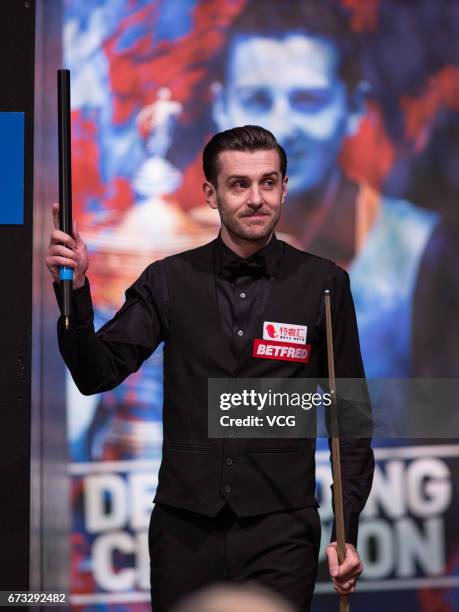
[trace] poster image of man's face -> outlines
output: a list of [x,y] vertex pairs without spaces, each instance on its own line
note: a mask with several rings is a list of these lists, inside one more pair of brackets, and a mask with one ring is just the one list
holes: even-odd
[[299,32],[293,32],[280,38],[247,34],[235,36],[230,45],[225,70],[224,84],[216,87],[213,115],[218,128],[222,130],[239,125],[251,124],[260,125],[271,130],[288,154],[289,192],[292,197],[324,188],[337,169],[337,157],[344,139],[356,129],[362,110],[361,105],[356,102],[356,94],[350,94],[339,72],[339,60],[338,51],[332,40]]

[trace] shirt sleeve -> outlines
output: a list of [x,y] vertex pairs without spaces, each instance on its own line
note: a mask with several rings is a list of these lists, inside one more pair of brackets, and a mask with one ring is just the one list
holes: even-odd
[[[118,312],[96,332],[94,328],[94,315],[89,282],[87,278],[84,286],[72,292],[72,317],[69,331],[64,328],[62,315],[57,324],[58,343],[61,354],[80,392],[85,396],[110,390],[118,385],[130,374],[138,370],[141,365],[168,335],[169,317],[167,283],[163,259],[148,266],[139,277],[125,292],[125,302]],[[61,293],[59,283],[54,283],[56,298],[61,309]]]
[[[345,533],[347,542],[357,545],[359,516],[365,504],[371,490],[375,464],[373,451],[371,447],[371,434],[372,428],[371,407],[366,384],[364,368],[361,355],[355,311],[350,287],[349,274],[334,264],[328,275],[326,286],[330,291],[335,373],[337,381],[337,408],[339,417],[340,457],[342,481]],[[321,376],[328,379],[326,330],[324,298],[322,298],[318,321],[323,359]],[[340,388],[339,379],[360,379],[349,384],[349,394],[345,394],[347,399],[340,397]],[[336,541],[336,529],[334,520],[332,530],[331,541]],[[329,447],[331,453],[331,438],[329,438]]]

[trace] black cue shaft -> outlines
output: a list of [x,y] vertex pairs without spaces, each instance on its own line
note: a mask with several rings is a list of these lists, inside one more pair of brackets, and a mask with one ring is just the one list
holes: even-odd
[[[67,234],[72,235],[72,191],[71,168],[71,127],[70,104],[70,70],[60,68],[57,72],[58,104],[58,130],[59,152],[59,213],[60,229]],[[69,329],[71,313],[71,297],[73,285],[73,270],[69,267],[61,266],[59,274],[63,301],[64,328]]]

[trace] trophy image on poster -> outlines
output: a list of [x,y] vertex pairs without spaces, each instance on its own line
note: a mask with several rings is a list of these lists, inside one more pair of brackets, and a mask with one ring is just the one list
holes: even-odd
[[[215,237],[215,228],[198,222],[182,209],[173,194],[182,183],[182,172],[167,159],[183,104],[172,99],[171,91],[163,86],[158,91],[154,101],[139,112],[136,122],[137,132],[142,137],[143,159],[130,181],[135,197],[128,209],[109,227],[93,229],[86,233],[87,244],[91,250],[91,289],[94,300],[97,328],[110,319],[121,306],[124,292],[148,265],[173,253],[193,248]],[[91,459],[112,459],[157,458],[160,454],[162,438],[161,416],[162,412],[162,351],[156,351],[145,363],[140,373],[128,378],[115,389],[104,393],[95,400],[94,417],[88,433],[88,452]]]
[[173,99],[169,87],[160,87],[153,102],[140,110],[136,120],[137,133],[142,139],[143,159],[131,180],[131,186],[135,196],[134,200],[127,210],[110,228],[94,233],[91,237],[91,245],[95,251],[92,260],[93,285],[97,297],[96,302],[105,312],[107,317],[112,316],[120,305],[119,301],[126,287],[133,282],[147,265],[172,253],[202,244],[209,236],[209,228],[193,219],[179,204],[173,195],[182,183],[182,172],[166,158],[171,147],[179,118],[183,108],[182,103]]
[[143,198],[149,198],[159,194],[165,194],[172,193],[180,185],[181,173],[166,159],[166,155],[172,144],[172,139],[178,117],[182,110],[182,104],[171,99],[171,93],[168,87],[161,87],[158,91],[156,100],[151,104],[143,108],[137,118],[137,125],[140,131],[146,134],[145,146],[147,157],[134,177],[132,185],[136,193]]

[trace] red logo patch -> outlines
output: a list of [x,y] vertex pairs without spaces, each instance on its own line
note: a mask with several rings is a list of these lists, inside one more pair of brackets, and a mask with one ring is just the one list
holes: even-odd
[[252,356],[258,358],[292,361],[304,363],[308,363],[311,350],[311,345],[298,346],[298,344],[281,342],[277,342],[272,340],[259,339],[255,338]]
[[276,338],[278,334],[277,333],[274,326],[275,325],[269,324],[267,325],[266,326],[266,330],[268,334],[271,338]]

